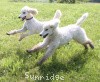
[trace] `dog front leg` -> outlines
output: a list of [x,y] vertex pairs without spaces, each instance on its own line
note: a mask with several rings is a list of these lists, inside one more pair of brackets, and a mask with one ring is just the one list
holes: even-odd
[[5,33],[8,35],[13,35],[19,33],[25,32],[27,30],[26,27],[24,27],[18,30],[10,30],[12,31]]
[[29,32],[25,34],[21,34],[19,40],[20,41],[24,38],[30,35],[35,34],[31,32]]
[[53,54],[54,54],[54,50],[55,51],[57,47],[50,47],[50,45],[46,52],[44,56],[42,58],[38,63],[38,65],[41,65],[47,58]]
[[17,30],[10,30],[12,31],[5,33],[8,35],[13,35],[17,33]]
[[41,42],[39,43],[32,48],[33,49],[25,50],[29,53],[34,52],[41,49],[41,48],[45,48],[43,47],[47,46],[47,43]]
[[19,40],[20,41],[24,38],[30,34],[21,34]]

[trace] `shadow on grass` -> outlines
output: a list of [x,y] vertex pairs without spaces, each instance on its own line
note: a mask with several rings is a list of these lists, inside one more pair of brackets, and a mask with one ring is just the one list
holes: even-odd
[[[22,69],[22,70],[25,69],[23,70],[28,71],[33,68],[34,68],[34,62],[33,65],[30,65],[31,64],[33,63],[29,61],[31,60],[34,59],[36,59],[38,58],[38,53],[40,52],[28,53],[26,51],[22,51],[19,47],[19,49],[17,49],[16,54],[19,56],[19,60],[23,60],[23,65],[24,65]],[[25,63],[29,63],[29,66],[24,66],[27,64]]]
[[[53,56],[52,62],[48,64],[44,64],[40,66],[40,71],[42,75],[42,76],[46,77],[47,75],[49,77],[53,75],[53,74],[56,75],[60,72],[62,71],[68,73],[70,73],[72,71],[76,71],[77,72],[81,70],[86,62],[87,62],[88,58],[87,50],[83,50],[85,51],[80,51],[75,54],[74,55],[73,57],[69,59],[69,61],[65,64],[64,65],[61,61],[60,63],[56,58],[56,55]],[[36,81],[39,82],[47,82],[46,79],[42,79],[41,81]],[[53,80],[48,80],[48,82],[51,82]]]
[[[41,79],[43,80],[37,80],[34,82],[48,82],[46,81],[51,82],[53,81],[49,79],[51,78],[50,77],[54,75],[60,75],[57,73],[62,72],[67,73],[67,74],[71,72],[72,71],[76,71],[76,72],[80,71],[83,67],[84,65],[87,61],[89,57],[89,53],[88,55],[87,50],[83,50],[85,51],[80,51],[74,54],[69,60],[70,61],[64,62],[66,63],[62,62],[64,63],[58,61],[57,57],[56,59],[56,53],[54,56],[53,54],[52,61],[51,63],[44,64],[38,67],[41,69],[39,69],[41,76],[45,77],[43,78]],[[28,61],[25,61],[34,54],[30,54],[26,52],[22,52],[19,48],[16,53],[19,57],[21,60],[22,58],[24,63]],[[34,68],[34,64],[32,68],[27,67],[29,68],[23,68],[27,71],[29,71],[29,69],[33,69]],[[35,54],[35,58],[39,57],[38,56],[38,52],[33,53]],[[47,80],[47,78],[48,76],[49,80]]]

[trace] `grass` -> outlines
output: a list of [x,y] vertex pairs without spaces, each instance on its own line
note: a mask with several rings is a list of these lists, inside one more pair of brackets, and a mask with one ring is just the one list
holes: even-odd
[[[90,4],[92,3],[84,4],[53,4],[45,3],[19,2],[9,2],[6,0],[1,0],[0,5],[0,82],[63,82],[100,82],[100,27],[99,29],[100,23],[100,5],[98,4]],[[45,52],[45,50],[41,50],[41,51],[30,54],[28,54],[25,50],[30,48],[34,45],[43,40],[42,38],[37,35],[27,37],[20,42],[18,40],[19,34],[12,36],[7,36],[6,33],[7,32],[13,29],[17,29],[21,27],[23,23],[22,21],[18,19],[18,15],[20,14],[20,9],[26,5],[27,5],[34,8],[34,7],[38,9],[39,13],[36,17],[38,19],[43,21],[52,19],[54,13],[57,9],[61,10],[63,15],[61,19],[61,23],[60,26],[64,26],[73,23],[75,23],[78,18],[85,12],[89,12],[89,16],[82,26],[86,31],[88,36],[92,39],[96,49],[92,50],[90,49],[87,51],[84,50],[83,46],[73,41],[71,41],[69,45],[65,45],[59,48],[52,57],[51,57],[41,66],[35,66],[35,63],[42,57]],[[32,75],[39,76],[44,76],[46,79],[36,80],[32,79]],[[55,77],[55,78],[51,80],[47,80],[48,77],[49,79],[54,73]],[[26,73],[31,76],[29,77],[31,78],[24,78],[27,77],[25,74]],[[58,80],[57,75],[62,78]],[[65,80],[60,80],[63,79]]]

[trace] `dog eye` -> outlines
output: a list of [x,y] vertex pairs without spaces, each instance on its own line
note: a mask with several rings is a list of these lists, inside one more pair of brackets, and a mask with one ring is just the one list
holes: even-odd
[[25,14],[25,12],[22,13]]
[[45,29],[46,32],[48,29]]

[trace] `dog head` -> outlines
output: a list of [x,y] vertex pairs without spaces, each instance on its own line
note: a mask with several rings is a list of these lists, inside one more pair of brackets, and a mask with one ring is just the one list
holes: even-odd
[[40,36],[44,37],[42,38],[47,38],[45,37],[52,35],[55,31],[59,24],[60,20],[59,19],[56,19],[52,20],[43,25],[43,29],[41,33],[40,32]]
[[37,9],[34,9],[27,6],[23,7],[21,10],[21,15],[20,13],[19,18],[21,18],[23,20],[32,16],[32,14],[35,15],[38,13]]

